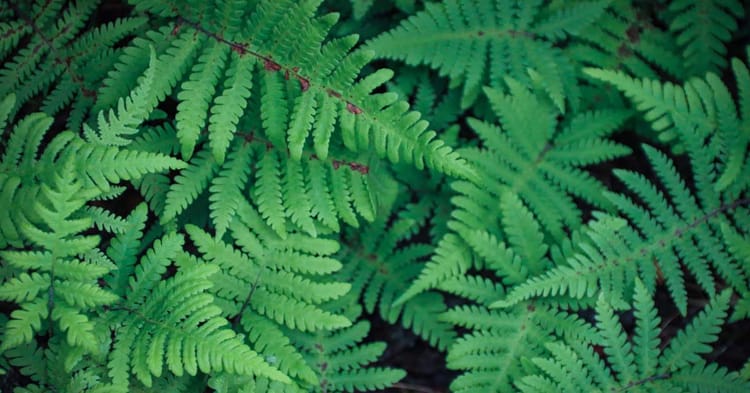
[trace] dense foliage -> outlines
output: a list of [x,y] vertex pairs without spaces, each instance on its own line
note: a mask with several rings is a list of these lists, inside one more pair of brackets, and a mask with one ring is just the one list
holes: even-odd
[[411,383],[408,371],[381,359],[391,344],[370,328],[375,324],[410,333],[442,355],[455,377],[448,388],[455,392],[665,391],[750,392],[750,354],[746,343],[722,332],[746,329],[750,311],[750,53],[750,7],[736,0],[673,1],[567,0],[389,0],[133,0],[125,1],[0,0],[0,375],[3,392],[320,392],[428,389]]

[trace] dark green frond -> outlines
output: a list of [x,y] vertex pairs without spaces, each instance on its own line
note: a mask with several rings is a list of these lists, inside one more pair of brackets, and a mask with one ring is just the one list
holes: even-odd
[[669,31],[676,35],[676,40],[682,50],[682,56],[685,60],[685,65],[687,76],[697,76],[701,77],[707,72],[720,72],[726,65],[725,55],[727,51],[726,44],[739,27],[737,20],[744,16],[744,11],[741,2],[736,0],[708,0],[696,2],[681,0],[669,2],[666,14],[669,25]]
[[[637,318],[635,344],[643,344],[644,334],[651,336],[650,350],[632,348],[623,329],[604,296],[600,296],[597,305],[597,329],[601,334],[601,341],[585,345],[571,340],[549,343],[547,347],[553,356],[533,358],[540,372],[521,378],[517,385],[522,392],[559,392],[555,387],[568,387],[564,391],[609,391],[628,390],[645,391],[738,392],[748,388],[748,382],[740,379],[736,373],[730,372],[714,363],[706,363],[699,355],[711,351],[710,343],[715,342],[718,327],[726,316],[730,292],[726,291],[712,299],[709,305],[669,342],[669,346],[662,351],[659,344],[659,327],[647,316]],[[636,281],[635,315],[643,315],[654,311],[653,301],[640,281]],[[606,365],[598,357],[592,344],[603,346],[607,361]]]
[[367,43],[367,48],[373,50],[379,57],[402,60],[411,65],[425,64],[439,70],[440,74],[464,85],[462,107],[469,107],[480,93],[483,84],[498,88],[503,87],[503,78],[511,77],[530,86],[532,82],[527,69],[532,69],[545,79],[546,92],[560,111],[564,112],[567,104],[576,108],[579,94],[575,81],[573,64],[555,45],[569,36],[575,36],[584,28],[597,20],[607,5],[606,1],[582,2],[558,10],[545,18],[541,17],[541,2],[506,1],[493,3],[487,0],[467,1],[453,1],[431,4],[393,29]]
[[[590,224],[591,245],[583,248],[583,252],[568,260],[568,266],[560,266],[542,275],[532,278],[509,293],[507,298],[495,305],[508,305],[529,297],[563,294],[578,298],[591,296],[600,288],[616,299],[626,295],[628,288],[623,286],[621,278],[639,275],[651,292],[656,284],[658,267],[679,310],[684,314],[687,309],[687,295],[683,267],[692,273],[703,290],[711,296],[716,292],[713,270],[737,291],[746,291],[746,278],[737,260],[722,247],[721,222],[731,216],[738,202],[733,200],[723,204],[710,183],[698,192],[699,199],[688,189],[672,163],[664,154],[646,145],[644,149],[658,178],[667,190],[666,194],[659,191],[658,187],[640,174],[627,171],[614,172],[645,205],[640,205],[625,195],[608,192],[604,194],[632,224],[627,226],[622,220],[610,218]],[[702,170],[701,163],[694,161],[695,174]]]

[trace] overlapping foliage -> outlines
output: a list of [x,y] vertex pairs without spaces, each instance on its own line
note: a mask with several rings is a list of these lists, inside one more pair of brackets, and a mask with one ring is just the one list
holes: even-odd
[[[721,343],[745,364],[730,363],[711,346],[722,340],[721,331],[750,318],[750,48],[741,43],[749,9],[736,0],[654,2],[509,0],[379,1],[341,0],[131,0],[124,2],[41,0],[0,0],[0,376],[11,391],[346,392],[396,389],[409,372],[380,359],[398,357],[370,329],[375,323],[408,333],[445,356],[447,367],[458,372],[449,389],[456,392],[643,391],[750,391],[747,347],[736,341]],[[672,318],[685,327],[671,329]]]

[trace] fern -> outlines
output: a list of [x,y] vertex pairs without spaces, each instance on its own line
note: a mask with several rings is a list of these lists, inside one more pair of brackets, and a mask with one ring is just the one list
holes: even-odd
[[572,6],[563,8],[544,16],[541,1],[524,2],[508,1],[496,2],[478,0],[468,2],[448,1],[441,4],[431,4],[422,11],[403,22],[400,26],[369,42],[367,47],[381,57],[402,60],[411,65],[426,64],[463,86],[462,106],[467,107],[472,104],[485,84],[498,88],[503,87],[503,78],[509,76],[530,86],[532,80],[526,69],[531,68],[545,79],[545,90],[560,111],[565,111],[566,103],[576,108],[579,94],[577,85],[571,82],[575,72],[571,61],[553,45],[569,36],[575,36],[584,28],[595,21],[606,7],[606,2],[580,2]]
[[[739,331],[750,313],[749,107],[750,71],[736,53],[745,48],[747,7],[736,0],[699,2],[455,0],[432,1],[286,0],[129,0],[125,2],[0,0],[0,379],[5,392],[342,392],[408,390],[471,392],[548,391],[746,391],[750,370]],[[412,367],[428,358],[448,367]]]
[[621,2],[611,2],[608,8],[596,22],[585,27],[566,51],[572,59],[581,64],[610,69],[620,69],[638,77],[657,78],[664,72],[681,79],[685,74],[685,66],[675,39],[667,32],[654,28],[659,21],[648,18],[644,10],[638,9],[635,5]]
[[747,66],[738,59],[732,59],[732,66],[740,93],[741,101],[739,109],[734,103],[729,89],[715,73],[708,73],[703,79],[693,78],[681,86],[650,79],[636,79],[621,73],[609,70],[587,69],[586,72],[593,77],[613,84],[634,102],[640,110],[645,112],[645,119],[651,123],[653,129],[658,132],[660,141],[675,143],[677,152],[684,150],[682,135],[685,131],[695,129],[702,134],[717,134],[721,135],[726,153],[724,159],[727,164],[724,177],[718,186],[725,187],[733,180],[740,169],[748,141],[747,130],[747,92],[750,87],[750,80]]
[[[582,224],[574,196],[601,208],[608,208],[613,205],[603,197],[604,187],[579,167],[629,153],[628,148],[603,138],[626,119],[627,113],[619,111],[584,113],[570,120],[563,129],[558,131],[553,110],[548,107],[540,113],[539,108],[545,108],[543,102],[515,81],[509,80],[513,95],[504,95],[494,90],[487,90],[487,94],[502,122],[502,128],[474,119],[469,119],[469,124],[479,135],[486,147],[481,149],[468,149],[462,152],[478,169],[485,181],[485,189],[467,181],[457,181],[452,186],[459,194],[452,200],[455,207],[449,227],[460,237],[445,238],[438,246],[435,257],[429,262],[421,276],[401,298],[405,299],[430,287],[449,277],[462,273],[470,264],[467,247],[462,239],[471,240],[476,232],[488,230],[497,237],[495,217],[501,212],[497,201],[501,194],[508,192],[516,194],[526,202],[539,219],[541,226],[552,238],[560,239],[565,228],[576,229]],[[580,149],[587,149],[585,154],[580,153]],[[534,133],[534,137],[529,138],[529,133]]]
[[[668,203],[665,196],[650,182],[642,176],[628,171],[618,171],[617,176],[649,206],[644,208],[626,196],[613,193],[606,194],[633,223],[629,225],[622,219],[604,216],[590,226],[589,236],[591,245],[568,260],[568,266],[562,266],[537,277],[532,278],[509,294],[507,299],[500,301],[495,305],[506,305],[536,295],[566,294],[578,298],[594,295],[596,288],[605,288],[608,294],[616,299],[623,299],[626,290],[621,283],[622,278],[639,275],[648,289],[653,290],[657,280],[657,265],[666,282],[670,293],[682,314],[686,313],[687,294],[681,264],[693,274],[704,291],[711,295],[715,292],[716,284],[708,266],[713,267],[725,282],[743,293],[746,289],[746,279],[735,260],[723,250],[719,224],[732,216],[733,210],[744,200],[736,200],[721,204],[722,197],[712,189],[716,174],[708,169],[708,160],[703,157],[694,157],[695,185],[704,186],[697,191],[698,199],[688,190],[671,162],[657,150],[647,146],[643,147],[657,175],[667,189],[673,205]],[[709,179],[701,179],[705,175]]]
[[[33,336],[45,329],[52,340],[57,332],[65,335],[66,340],[56,344],[71,348],[61,360],[53,353],[40,356],[48,362],[69,371],[82,355],[100,353],[104,342],[97,337],[93,310],[113,304],[118,297],[96,285],[96,280],[117,267],[112,261],[98,251],[99,237],[78,235],[96,225],[102,225],[103,218],[122,224],[106,210],[85,208],[86,204],[110,188],[110,182],[118,182],[122,177],[135,179],[144,174],[171,167],[179,167],[180,161],[157,155],[140,155],[143,159],[137,166],[123,169],[121,163],[134,156],[132,152],[112,146],[90,146],[71,133],[61,133],[51,139],[45,150],[38,154],[37,150],[53,119],[42,113],[35,113],[19,121],[9,139],[2,160],[2,192],[8,203],[18,209],[2,219],[2,255],[11,270],[3,277],[2,292],[3,300],[15,302],[20,308],[11,314],[13,318],[5,325],[2,351],[11,350],[22,345],[34,345]],[[11,96],[3,101],[4,114],[10,113],[15,99]]]
[[[235,333],[225,327],[228,323],[221,315],[221,309],[212,304],[212,297],[205,292],[211,287],[210,275],[217,273],[218,267],[207,265],[197,265],[178,271],[171,279],[159,281],[159,277],[166,268],[166,263],[175,258],[182,241],[180,236],[168,234],[155,244],[152,252],[136,271],[127,294],[128,300],[116,309],[122,310],[110,316],[117,324],[115,341],[109,366],[109,373],[115,383],[126,383],[129,370],[148,387],[152,385],[151,375],[160,376],[165,366],[169,371],[178,376],[184,373],[195,375],[198,369],[205,373],[225,370],[232,373],[260,375],[283,381],[289,381],[286,376],[263,361],[256,353],[249,349]],[[123,364],[123,359],[128,360],[131,365]],[[172,296],[179,295],[179,300]]]
[[[338,123],[344,147],[354,151],[373,150],[380,158],[413,163],[420,168],[425,165],[454,175],[471,176],[471,171],[451,149],[434,139],[435,133],[426,130],[427,124],[415,112],[407,112],[409,106],[389,94],[370,94],[372,90],[390,78],[391,71],[381,70],[353,83],[360,70],[369,60],[369,56],[359,52],[347,54],[357,39],[351,36],[324,43],[325,34],[335,20],[335,15],[313,17],[317,7],[316,2],[289,2],[265,3],[244,19],[230,12],[235,5],[231,1],[223,4],[224,12],[217,12],[218,20],[211,19],[211,15],[199,20],[201,7],[188,7],[178,16],[177,38],[160,58],[160,62],[174,61],[169,57],[185,55],[184,69],[175,69],[173,75],[167,78],[169,85],[161,86],[156,91],[157,96],[165,94],[189,72],[187,80],[180,84],[177,113],[177,131],[183,157],[190,158],[194,152],[203,126],[207,125],[211,149],[215,158],[221,163],[229,137],[226,130],[236,127],[238,115],[255,85],[251,78],[237,79],[238,71],[257,72],[261,92],[262,122],[265,137],[278,148],[289,149],[290,158],[299,162],[311,132],[315,153],[323,159],[327,159],[333,130]],[[138,9],[173,15],[177,9],[158,2],[135,2]],[[219,80],[225,73],[230,75],[229,84],[218,96]],[[285,18],[294,18],[305,23],[284,23]],[[224,27],[221,33],[209,29],[214,24]],[[289,7],[285,17],[278,11]],[[158,47],[155,35],[152,46]],[[226,63],[232,68],[224,71]],[[292,46],[303,50],[289,50]],[[209,113],[214,121],[207,121]],[[165,30],[160,37],[167,38]]]
[[[740,181],[729,187],[726,175],[720,177],[712,162],[715,156],[727,169],[729,160],[719,148],[723,135],[720,131],[706,135],[706,131],[690,120],[681,118],[676,120],[685,144],[694,152],[700,149],[702,154],[691,154],[695,193],[688,189],[670,161],[655,149],[648,147],[643,148],[657,175],[667,189],[672,204],[668,203],[665,196],[650,182],[641,175],[625,171],[617,172],[618,177],[649,206],[645,209],[623,195],[608,192],[608,196],[632,222],[634,226],[616,228],[611,225],[602,224],[608,236],[591,236],[596,248],[571,260],[571,266],[561,268],[531,280],[509,296],[513,298],[525,291],[527,295],[566,292],[577,297],[590,296],[597,285],[612,288],[618,297],[623,294],[619,284],[609,280],[610,274],[639,274],[648,288],[653,290],[657,278],[653,260],[655,259],[681,312],[685,314],[687,298],[680,262],[693,274],[702,288],[709,294],[714,294],[716,285],[708,266],[712,266],[725,281],[739,292],[746,292],[746,279],[738,264],[743,263],[725,252],[722,247],[721,222],[731,218],[739,206],[747,201],[735,196],[747,187],[745,182]],[[720,110],[729,118],[736,116],[733,105]],[[732,160],[745,160],[743,152],[732,156]],[[741,222],[745,219],[740,211],[737,220]],[[570,274],[575,274],[576,278],[566,281]],[[729,101],[728,93],[720,97]]]
[[[232,269],[234,280],[240,279],[246,282],[253,291],[245,295],[249,302],[247,305],[266,317],[290,328],[298,328],[304,331],[310,330],[331,329],[347,326],[351,323],[343,317],[328,313],[316,307],[317,303],[339,297],[348,291],[350,285],[343,283],[315,283],[303,277],[297,277],[291,272],[269,270],[262,266],[253,268],[246,256],[233,250],[222,243],[213,243],[195,227],[188,227],[192,240],[198,243],[200,250],[206,253],[206,259],[223,263],[226,270]],[[243,304],[244,300],[237,291],[229,287],[218,289],[224,300],[234,301],[236,309]],[[237,231],[242,231],[238,236],[245,236],[241,241],[250,241],[253,235],[245,228],[239,227]],[[246,272],[235,271],[239,268],[245,268]],[[261,255],[260,263],[266,262],[265,258]]]
[[[312,334],[296,334],[292,337],[309,365],[314,365],[318,383],[314,386],[309,387],[307,391],[322,392],[353,392],[376,391],[386,388],[404,377],[404,371],[387,367],[370,366],[383,353],[386,346],[381,342],[362,343],[370,327],[368,322],[361,321],[347,328],[335,332]],[[339,308],[353,319],[358,318],[361,312],[358,306],[351,306],[352,302],[356,302],[356,297],[349,295],[332,304],[333,308]]]
[[[485,230],[477,230],[465,238],[471,252],[475,254],[474,270],[466,274],[453,276],[439,283],[437,288],[469,300],[469,305],[455,307],[443,313],[439,319],[454,325],[460,330],[469,331],[449,346],[447,358],[448,367],[462,371],[450,386],[454,392],[506,391],[512,389],[513,383],[527,374],[528,370],[519,359],[529,359],[547,353],[546,348],[537,344],[555,337],[569,336],[587,342],[594,340],[597,334],[586,326],[582,320],[557,309],[554,302],[534,301],[525,302],[503,311],[492,310],[487,307],[510,286],[520,284],[530,275],[547,270],[552,262],[546,256],[548,248],[540,231],[539,223],[514,193],[506,192],[500,197],[503,216],[501,224],[507,235],[504,241],[498,240],[496,236]],[[483,277],[498,277],[494,281]]]
[[[710,304],[670,341],[664,349],[660,349],[659,328],[660,319],[656,314],[653,302],[644,285],[637,281],[635,287],[635,301],[636,333],[632,340],[632,346],[611,307],[602,295],[597,302],[597,328],[602,340],[588,345],[573,341],[551,342],[547,344],[551,356],[534,358],[533,362],[541,372],[521,378],[517,385],[521,392],[537,392],[626,390],[641,391],[663,390],[740,392],[748,389],[748,384],[733,373],[714,363],[707,363],[699,356],[711,350],[710,344],[716,340],[718,327],[726,316],[730,292],[725,291],[713,298]],[[601,345],[604,349],[605,359],[601,359],[593,350],[592,345]]]
[[38,93],[43,93],[42,111],[54,116],[70,104],[67,124],[71,128],[79,128],[95,101],[97,87],[112,64],[111,60],[122,50],[113,48],[119,40],[142,29],[148,20],[142,17],[124,18],[92,28],[87,28],[87,20],[96,9],[99,1],[87,0],[68,4],[61,1],[47,2],[42,1],[28,2],[4,1],[3,7],[12,11],[13,19],[3,19],[0,23],[3,32],[0,47],[0,57],[12,56],[0,70],[0,98],[13,93],[18,97],[11,113],[15,113]]
[[110,304],[115,300],[114,296],[91,282],[114,268],[111,262],[94,265],[88,264],[80,257],[98,245],[99,239],[94,236],[74,236],[91,226],[91,219],[87,217],[75,217],[75,213],[96,193],[95,189],[84,189],[80,181],[75,180],[69,165],[63,165],[51,184],[42,186],[39,191],[42,197],[33,205],[33,212],[40,221],[33,223],[24,218],[21,231],[35,247],[35,251],[7,250],[2,252],[2,257],[17,272],[13,276],[7,277],[0,288],[0,294],[3,300],[16,302],[21,308],[11,313],[12,319],[6,324],[1,351],[32,342],[33,335],[42,329],[42,321],[48,326],[55,322],[61,332],[65,332],[69,346],[79,347],[86,352],[97,352],[97,341],[93,333],[94,325],[83,311],[87,311]]
[[721,70],[726,64],[724,57],[727,51],[726,44],[738,27],[737,20],[743,16],[744,12],[740,1],[707,1],[696,3],[685,1],[679,1],[671,2],[667,10],[670,31],[676,35],[677,43],[681,46],[683,57],[686,63],[686,71],[689,76],[702,76],[707,72],[715,73]]
[[[453,341],[455,335],[446,324],[434,320],[434,315],[445,311],[445,305],[442,296],[436,293],[424,293],[404,303],[393,305],[393,301],[407,289],[408,285],[418,274],[420,265],[416,262],[428,256],[432,251],[431,245],[412,241],[418,230],[426,224],[431,212],[428,198],[424,202],[409,204],[405,204],[403,200],[397,201],[394,207],[394,219],[388,226],[389,216],[384,216],[360,230],[359,239],[348,239],[346,243],[357,246],[349,247],[340,259],[349,261],[340,274],[345,281],[353,283],[352,292],[362,299],[366,313],[372,313],[377,309],[381,317],[391,324],[400,319],[403,326],[410,329],[436,347],[444,349]],[[413,243],[399,248],[400,243],[406,242]]]

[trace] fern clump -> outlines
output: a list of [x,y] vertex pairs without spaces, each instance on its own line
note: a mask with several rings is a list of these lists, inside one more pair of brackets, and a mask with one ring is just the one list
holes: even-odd
[[750,311],[750,87],[747,3],[731,0],[653,2],[596,0],[300,0],[0,0],[0,384],[6,392],[313,392],[418,391],[486,392],[629,391],[743,392],[750,389],[750,349],[742,338]]

